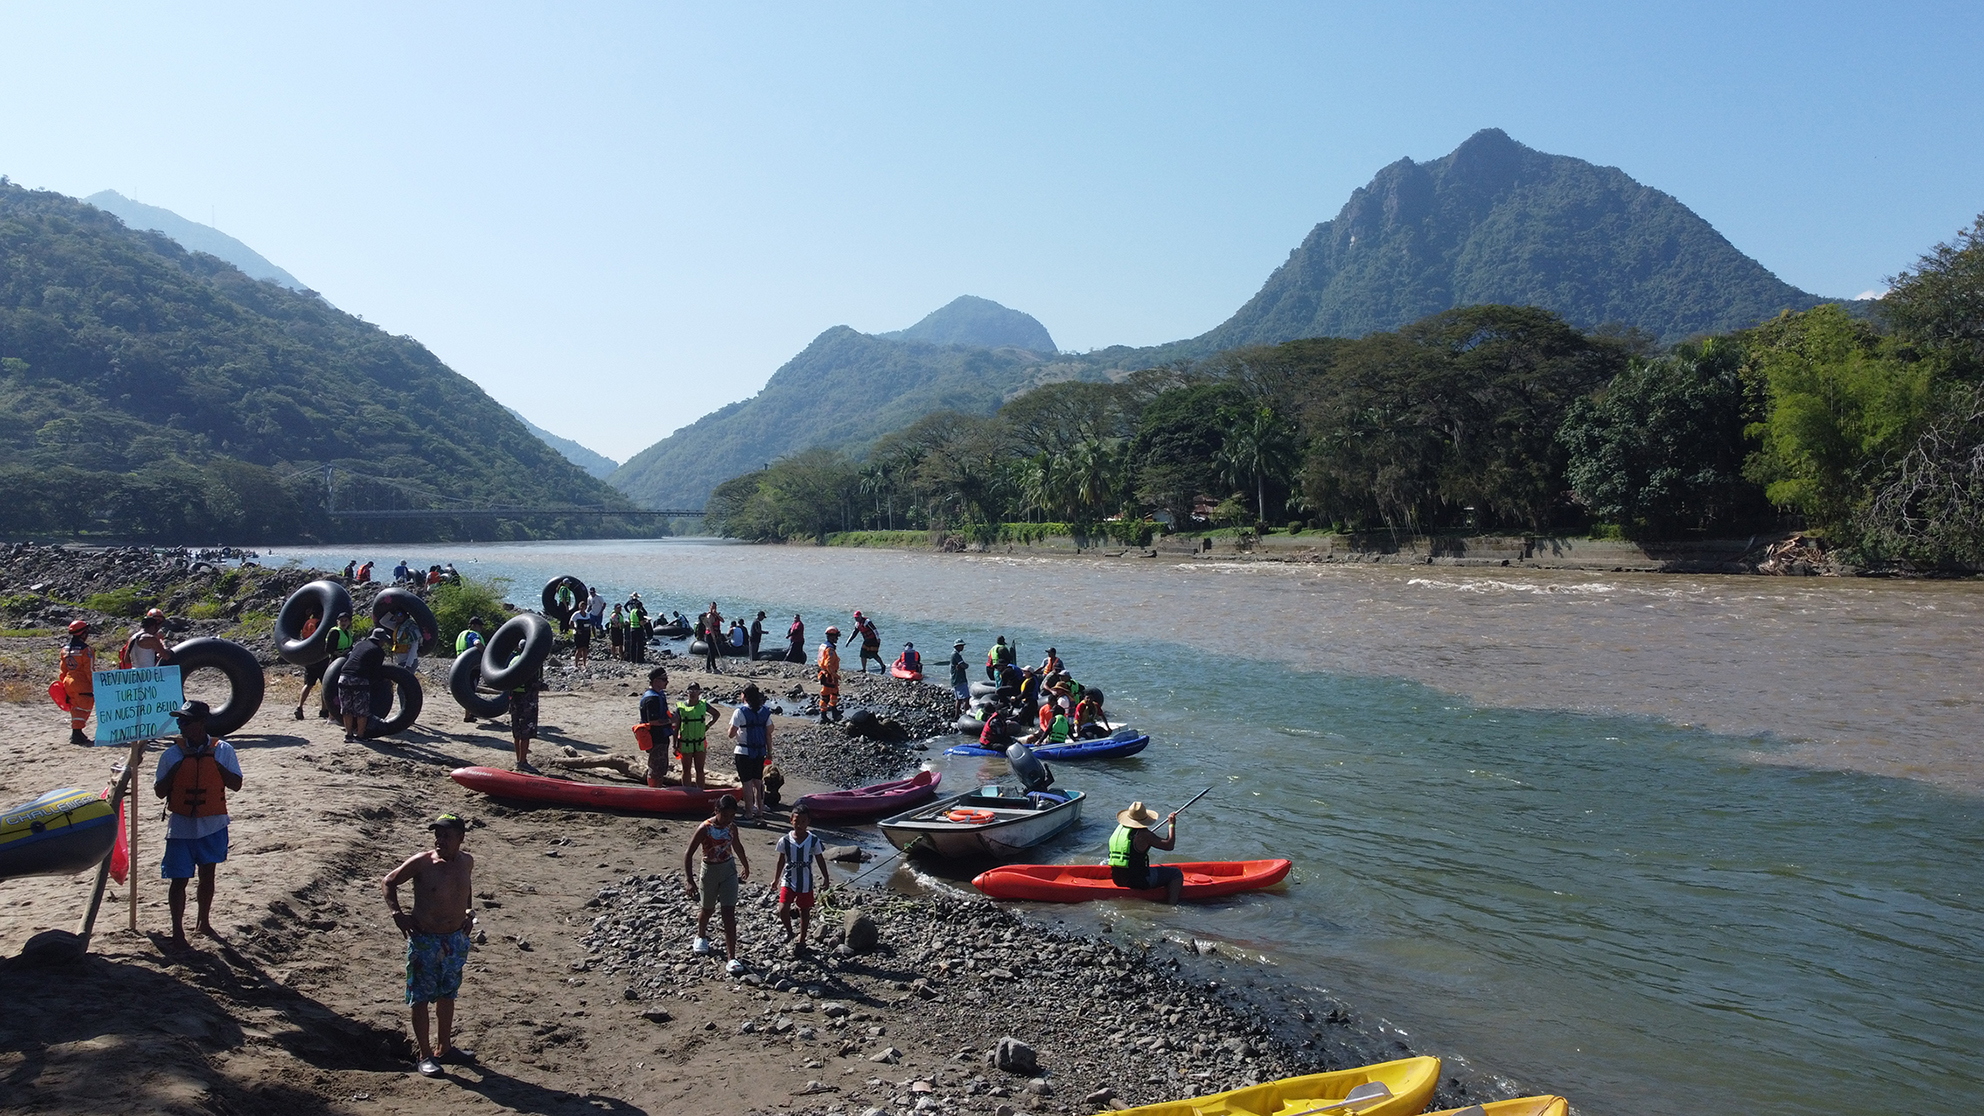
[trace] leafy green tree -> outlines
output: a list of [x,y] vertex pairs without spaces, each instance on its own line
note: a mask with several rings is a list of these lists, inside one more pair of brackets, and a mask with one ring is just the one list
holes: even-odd
[[1244,411],[1249,402],[1247,393],[1238,385],[1213,380],[1174,387],[1156,394],[1142,410],[1135,435],[1128,447],[1129,468],[1136,497],[1147,505],[1168,512],[1175,524],[1187,524],[1197,497],[1216,493],[1221,486],[1217,458],[1232,417]]
[[1237,416],[1215,458],[1223,480],[1235,485],[1253,484],[1256,495],[1256,513],[1259,521],[1267,522],[1267,491],[1271,482],[1278,488],[1301,463],[1301,454],[1294,429],[1267,403],[1258,403]]
[[1572,403],[1558,436],[1570,454],[1564,476],[1578,499],[1601,521],[1619,524],[1634,536],[1661,536],[1681,530],[1722,525],[1763,510],[1762,492],[1741,474],[1749,447],[1743,434],[1751,411],[1742,370],[1742,349],[1731,340],[1712,339],[1651,361],[1636,361],[1596,395]]
[[1915,269],[1890,278],[1890,291],[1879,302],[1878,313],[1901,338],[1947,355],[1966,380],[1984,375],[1984,215],[1979,215],[1968,229],[1960,230],[1951,242],[1939,244],[1919,260]]
[[1868,322],[1856,320],[1834,304],[1785,315],[1751,332],[1746,343],[1751,359],[1769,392],[1765,418],[1751,429],[1762,444],[1746,465],[1746,475],[1763,485],[1771,503],[1800,511],[1817,527],[1850,535],[1853,517],[1864,506],[1885,459],[1905,451],[1924,416],[1931,389],[1931,366],[1902,354]]

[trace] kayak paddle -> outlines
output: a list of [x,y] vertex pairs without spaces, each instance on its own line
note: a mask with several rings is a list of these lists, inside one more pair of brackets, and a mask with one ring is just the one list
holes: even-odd
[[1344,1099],[1294,1113],[1289,1116],[1307,1116],[1356,1105],[1362,1105],[1391,1098],[1393,1094],[1384,1082],[1374,1081],[1358,1086],[1350,1091]]

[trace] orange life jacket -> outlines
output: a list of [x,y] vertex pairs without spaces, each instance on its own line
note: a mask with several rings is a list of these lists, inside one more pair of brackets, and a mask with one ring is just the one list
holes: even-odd
[[227,814],[223,771],[211,749],[196,755],[183,757],[170,776],[171,785],[167,800],[172,813],[195,818]]
[[88,691],[92,689],[92,676],[94,669],[94,658],[92,650],[86,646],[81,647],[65,646],[59,657],[59,679],[67,688],[77,691]]
[[837,652],[829,645],[823,645],[817,664],[819,680],[822,685],[837,688],[840,662]]

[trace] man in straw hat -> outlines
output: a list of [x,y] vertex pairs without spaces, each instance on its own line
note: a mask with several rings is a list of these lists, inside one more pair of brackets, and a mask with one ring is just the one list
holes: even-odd
[[[1176,847],[1176,811],[1161,819],[1138,800],[1117,815],[1119,825],[1110,838],[1108,863],[1113,881],[1120,887],[1139,890],[1160,887],[1166,888],[1166,903],[1176,904],[1179,900],[1183,881],[1183,871],[1177,867],[1151,865],[1148,857],[1152,848],[1170,852]],[[1154,825],[1166,827],[1166,835],[1160,838],[1154,831]]]
[[[463,818],[445,812],[430,823],[435,848],[417,853],[382,879],[382,889],[394,923],[406,939],[405,998],[410,1006],[418,1053],[417,1072],[430,1078],[442,1075],[441,1063],[473,1061],[474,1054],[452,1045],[454,1009],[473,932],[472,885],[473,857],[462,848],[467,827]],[[412,912],[402,909],[398,887],[411,882],[414,891]],[[428,1004],[432,1003],[438,1026],[438,1043],[430,1045]]]

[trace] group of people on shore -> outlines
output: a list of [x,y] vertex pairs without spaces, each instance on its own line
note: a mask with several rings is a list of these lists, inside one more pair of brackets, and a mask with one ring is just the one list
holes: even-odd
[[[460,584],[463,579],[452,563],[433,564],[423,571],[408,560],[403,560],[391,570],[391,582],[393,586],[417,589],[445,584]],[[348,586],[372,583],[375,563],[370,559],[360,562],[354,559],[348,562],[339,575]]]

